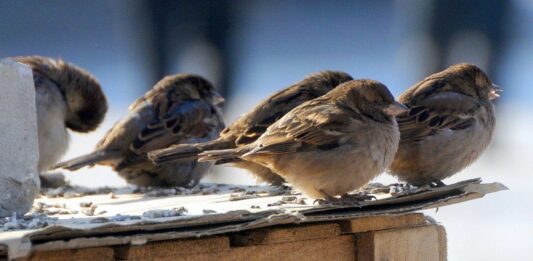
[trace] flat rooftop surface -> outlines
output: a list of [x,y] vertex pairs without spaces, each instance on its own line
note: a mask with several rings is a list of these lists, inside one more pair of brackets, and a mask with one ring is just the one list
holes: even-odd
[[136,190],[129,188],[118,189],[102,188],[96,190],[70,186],[44,191],[42,196],[36,199],[31,213],[22,218],[11,217],[0,220],[0,256],[5,255],[14,258],[27,255],[28,251],[61,249],[129,244],[143,244],[147,242],[170,239],[199,237],[284,224],[316,222],[322,221],[348,219],[365,216],[390,215],[441,207],[479,198],[486,194],[506,189],[504,185],[497,183],[482,184],[480,179],[472,179],[437,188],[420,188],[408,187],[398,184],[385,185],[379,184],[369,184],[362,193],[370,197],[366,200],[357,204],[335,205],[319,204],[285,187],[253,186],[240,186],[225,184],[204,183],[192,189],[177,188]]

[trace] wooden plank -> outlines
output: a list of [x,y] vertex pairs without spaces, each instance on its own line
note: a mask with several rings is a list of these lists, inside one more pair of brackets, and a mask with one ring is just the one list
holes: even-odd
[[443,261],[447,260],[447,235],[444,226],[439,225],[438,227],[439,237],[439,249],[440,251],[439,256],[439,260]]
[[411,214],[394,215],[372,216],[358,218],[350,220],[341,221],[340,223],[341,229],[343,233],[357,233],[389,229],[407,227],[411,227],[423,225],[427,224],[427,222],[424,215],[420,213],[409,213]]
[[259,245],[289,242],[338,236],[341,234],[340,226],[335,223],[323,223],[321,224],[310,224],[295,226],[287,226],[283,227],[259,229],[232,234],[230,237],[231,246],[244,246]]
[[114,260],[114,252],[112,248],[108,247],[98,247],[96,248],[70,249],[71,250],[46,251],[42,251],[33,253],[28,257],[16,260],[41,261],[41,260],[46,261],[51,260],[58,261],[69,261],[73,260],[80,261],[99,261]]
[[184,260],[188,261],[203,260],[253,260],[255,261],[270,260],[297,261],[302,260],[311,261],[334,260],[338,261],[348,260],[352,261],[356,259],[355,240],[353,235],[346,235],[342,236],[332,237],[318,239],[289,242],[274,244],[249,246],[243,247],[234,247],[227,251],[215,253],[191,255],[185,255],[175,259],[170,258],[162,259],[158,259],[158,261],[171,260]]
[[[368,217],[334,223],[317,223],[266,228],[236,233],[225,236],[152,242],[144,245],[90,248],[74,250],[48,251],[38,252],[23,260],[140,260],[274,260],[278,259],[287,260],[423,260],[447,260],[446,232],[443,227],[435,224],[427,224],[425,217],[421,214],[408,214],[406,215]],[[342,232],[351,233],[342,236]]]
[[214,252],[227,251],[230,246],[228,237],[208,237],[210,238],[192,239],[154,242],[143,245],[135,246],[125,246],[115,247],[115,256],[117,260],[158,260],[167,258],[171,259],[180,257],[187,254],[211,253]]
[[356,234],[358,254],[356,259],[374,261],[381,260],[438,261],[446,260],[445,250],[447,249],[443,245],[443,238],[445,240],[445,235],[442,235],[443,229],[437,225],[426,225],[417,227],[385,230]]

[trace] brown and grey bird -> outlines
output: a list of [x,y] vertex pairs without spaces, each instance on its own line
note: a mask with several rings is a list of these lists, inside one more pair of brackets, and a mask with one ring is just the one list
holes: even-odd
[[363,186],[386,169],[392,161],[397,150],[400,134],[394,116],[406,110],[405,106],[395,102],[393,97],[385,85],[373,80],[354,80],[342,84],[323,96],[299,105],[273,124],[253,143],[233,149],[208,151],[202,152],[203,160],[222,160],[237,157],[266,166],[280,175],[301,192],[313,198],[331,200],[335,200],[335,196],[344,195]]
[[[69,134],[67,129],[77,132],[85,133],[96,129],[103,120],[108,108],[106,98],[97,80],[85,70],[62,60],[39,56],[22,56],[13,58],[13,60],[27,65],[32,69],[35,88],[35,98],[37,117],[39,152],[38,170],[41,174],[58,161],[67,150],[69,143]],[[41,180],[46,179],[46,176],[41,176]]]
[[399,97],[399,101],[409,107],[409,111],[397,117],[401,138],[399,149],[391,166],[389,172],[400,179],[414,185],[444,185],[441,180],[451,176],[463,169],[475,161],[487,147],[492,140],[495,126],[495,109],[491,101],[499,96],[498,89],[481,69],[471,64],[456,64],[443,71],[432,75],[408,89]]
[[[331,71],[323,71],[307,76],[301,81],[286,88],[274,94],[263,101],[256,106],[249,112],[243,115],[221,132],[220,137],[212,141],[194,144],[187,144],[172,146],[168,148],[149,153],[149,157],[157,164],[179,160],[197,159],[199,153],[208,150],[230,149],[245,146],[257,140],[266,130],[270,125],[279,119],[292,109],[304,102],[321,96],[342,83],[353,79],[351,76],[343,72]],[[273,185],[282,185],[285,180],[264,166],[235,157],[236,158],[226,158],[222,161],[217,161],[215,164],[230,163],[239,168],[245,169],[253,173],[259,181],[267,182]]]
[[143,96],[130,105],[128,114],[114,125],[97,145],[94,152],[56,165],[55,167],[71,170],[75,170],[85,166],[98,164],[110,166],[129,183],[141,186],[195,186],[213,164],[207,163],[199,163],[193,160],[161,164],[156,166],[147,158],[146,153],[153,150],[167,147],[172,144],[205,142],[216,138],[224,127],[220,107],[223,99],[209,82],[200,76],[184,74],[165,77]]

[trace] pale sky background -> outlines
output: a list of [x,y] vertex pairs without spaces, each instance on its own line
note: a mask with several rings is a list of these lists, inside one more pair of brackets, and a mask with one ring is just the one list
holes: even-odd
[[[316,2],[290,1],[234,1],[231,6],[234,22],[228,33],[228,43],[233,67],[225,116],[228,124],[265,97],[315,71],[326,69],[344,70],[356,78],[373,78],[385,83],[395,95],[435,70],[435,56],[439,51],[428,33],[432,1],[416,0],[399,0],[395,1],[333,1]],[[469,168],[444,182],[448,183],[481,176],[485,182],[502,182],[511,190],[489,195],[481,199],[426,212],[444,225],[448,234],[449,260],[533,260],[533,211],[531,182],[533,174],[533,87],[533,1],[515,0],[509,2],[503,21],[505,44],[491,78],[505,90],[497,106],[497,128],[495,141],[483,157]],[[128,105],[155,83],[150,73],[148,36],[150,31],[143,1],[98,1],[0,1],[0,57],[36,54],[63,58],[89,70],[97,77],[109,98],[110,109],[105,121],[97,131],[87,135],[73,134],[70,148],[65,159],[89,152],[112,124],[126,113]],[[486,36],[477,31],[466,28],[455,35],[444,63],[471,62],[487,69],[494,52]],[[176,59],[170,58],[170,69],[173,73],[190,72],[203,74],[216,83],[217,75],[210,66],[218,59],[211,46],[201,43],[201,37],[188,48],[177,50]],[[105,166],[65,174],[72,183],[87,186],[126,186],[125,182]],[[229,167],[216,167],[206,180],[230,183],[251,184],[255,180],[244,171]],[[383,175],[376,181],[395,182],[393,178]]]

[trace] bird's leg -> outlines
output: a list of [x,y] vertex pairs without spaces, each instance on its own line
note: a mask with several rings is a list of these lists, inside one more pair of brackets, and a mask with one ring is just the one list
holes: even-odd
[[321,189],[318,190],[318,191],[322,196],[324,198],[320,199],[315,199],[313,202],[313,204],[317,203],[319,205],[323,205],[332,204],[333,202],[338,200],[338,199],[326,193]]
[[440,180],[434,180],[434,181],[430,183],[430,187],[436,188],[437,187],[443,187],[447,185]]
[[389,186],[389,193],[394,196],[403,196],[413,194],[417,192],[418,191],[418,187],[415,186],[408,183],[405,183],[401,182],[403,183],[391,184]]
[[368,194],[364,192],[359,192],[355,194],[350,194],[346,193],[342,195],[340,199],[346,203],[358,203],[364,201],[377,200],[377,199],[374,195]]

